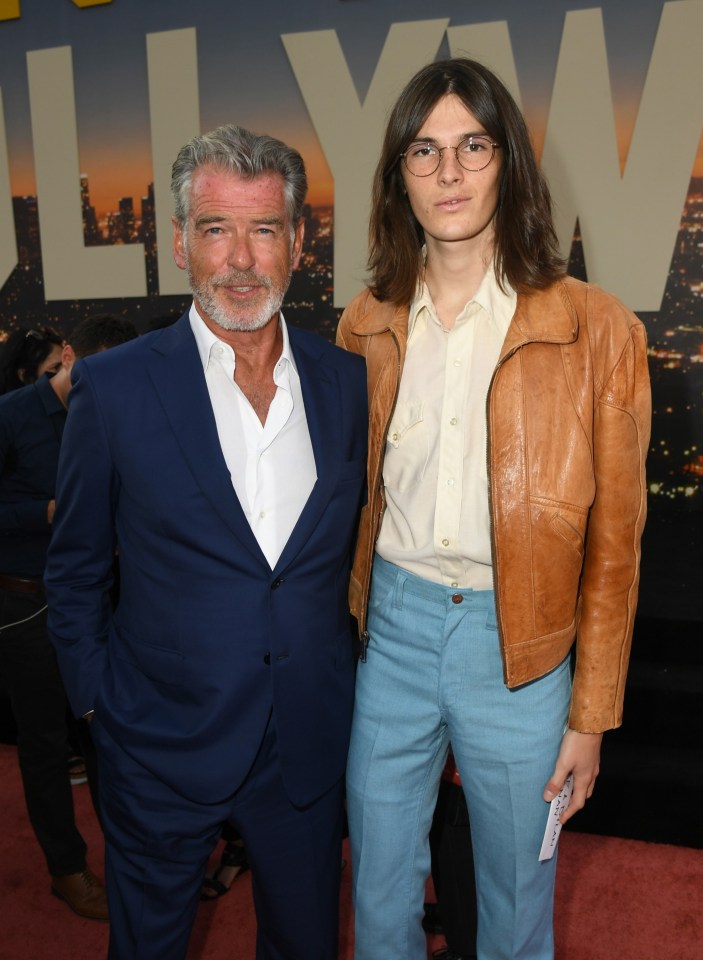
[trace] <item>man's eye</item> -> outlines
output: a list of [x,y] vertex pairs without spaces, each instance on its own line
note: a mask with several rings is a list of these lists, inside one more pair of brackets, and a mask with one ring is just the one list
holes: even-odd
[[211,226],[206,229],[206,234],[213,235],[218,235],[223,232],[221,226]]
[[465,153],[477,153],[486,150],[489,146],[486,140],[479,138],[470,138],[460,144],[459,151]]
[[425,143],[421,144],[415,144],[410,147],[408,153],[411,157],[415,157],[421,159],[430,158],[436,156],[437,152],[436,148],[430,144]]

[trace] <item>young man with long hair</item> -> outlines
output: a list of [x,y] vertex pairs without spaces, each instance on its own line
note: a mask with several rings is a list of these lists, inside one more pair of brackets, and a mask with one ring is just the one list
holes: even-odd
[[603,731],[619,725],[636,602],[645,501],[644,459],[649,437],[650,401],[644,326],[617,299],[567,276],[557,249],[549,191],[537,165],[523,116],[498,77],[476,62],[458,58],[426,66],[409,82],[392,111],[374,181],[370,234],[371,282],[343,313],[337,342],[366,358],[370,407],[369,494],[362,516],[349,595],[362,640],[347,783],[355,894],[357,960],[419,960],[427,955],[421,924],[424,885],[430,866],[428,836],[442,769],[450,742],[467,798],[474,849],[479,915],[477,954],[483,960],[547,960],[553,956],[552,910],[556,860],[539,860],[550,802],[573,776],[573,796],[563,822],[583,806],[595,787]]

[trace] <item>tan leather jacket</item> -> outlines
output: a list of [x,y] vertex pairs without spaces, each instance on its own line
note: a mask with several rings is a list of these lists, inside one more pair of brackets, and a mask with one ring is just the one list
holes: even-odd
[[[619,725],[636,607],[640,561],[640,541],[646,515],[645,458],[649,440],[651,407],[644,326],[617,299],[593,286],[566,277],[545,290],[520,295],[489,389],[487,408],[489,488],[497,614],[507,686],[515,687],[544,675],[562,661],[576,639],[576,664],[569,726],[577,731],[596,733]],[[371,565],[384,508],[382,471],[387,429],[395,404],[406,349],[408,310],[377,301],[367,290],[351,301],[340,322],[336,342],[366,358],[370,415],[368,466],[369,498],[362,515],[350,587],[350,604],[362,634],[365,629]]]

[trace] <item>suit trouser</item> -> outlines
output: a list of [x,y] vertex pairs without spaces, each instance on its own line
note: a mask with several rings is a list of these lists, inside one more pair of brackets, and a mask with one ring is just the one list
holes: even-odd
[[419,579],[376,557],[370,599],[368,660],[359,665],[347,780],[347,805],[352,854],[355,915],[355,957],[361,960],[425,960],[427,947],[421,924],[425,883],[430,871],[429,831],[450,739],[467,801],[473,842],[478,904],[477,957],[483,960],[550,960],[553,956],[552,912],[556,859],[540,863],[538,857],[549,810],[541,795],[555,764],[567,716],[571,684],[568,659],[544,678],[512,691],[504,687],[493,591],[456,590]]
[[68,773],[67,701],[55,654],[46,632],[46,606],[43,599],[0,589],[0,665],[17,725],[17,748],[28,815],[52,876],[61,876],[81,871],[85,868],[86,845],[75,824],[72,790]]
[[275,725],[270,723],[252,770],[235,795],[227,800],[204,805],[187,799],[155,777],[126,753],[104,730],[97,714],[92,724],[100,771],[102,819],[106,840],[106,883],[111,922],[109,960],[182,960],[186,956],[208,858],[219,838],[223,822],[229,821],[243,838],[252,872],[252,886],[257,919],[257,960],[333,960],[337,957],[339,892],[342,835],[343,781],[305,808],[296,808],[287,798],[280,775]]

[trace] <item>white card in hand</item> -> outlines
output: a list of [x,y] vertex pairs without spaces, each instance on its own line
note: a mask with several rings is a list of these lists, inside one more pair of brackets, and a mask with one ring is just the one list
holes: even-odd
[[558,795],[551,801],[549,811],[547,823],[539,856],[540,861],[551,859],[556,849],[561,827],[561,817],[567,808],[569,804],[573,788],[573,774],[570,774]]

